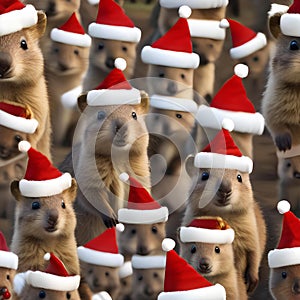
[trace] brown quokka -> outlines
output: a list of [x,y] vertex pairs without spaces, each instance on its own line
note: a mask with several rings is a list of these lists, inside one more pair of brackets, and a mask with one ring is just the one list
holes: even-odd
[[247,283],[247,289],[250,294],[256,288],[258,281],[258,272],[266,241],[266,228],[264,219],[258,204],[254,198],[249,175],[252,172],[253,164],[250,158],[243,156],[233,141],[228,130],[222,129],[217,135],[212,142],[194,157],[192,156],[187,159],[186,164],[187,171],[193,179],[195,185],[188,200],[187,206],[183,222],[183,226],[188,225],[194,218],[204,216],[219,216],[229,223],[235,233],[235,238],[233,245],[235,260],[235,265],[240,275],[244,277]]
[[178,228],[178,239],[180,246],[180,256],[184,258],[193,268],[213,284],[219,283],[226,289],[226,299],[248,299],[245,285],[242,277],[237,272],[234,259],[234,252],[232,244],[234,237],[234,232],[226,222],[221,217],[201,217],[193,220],[188,226]]
[[45,261],[44,256],[46,252],[52,252],[63,261],[68,271],[72,274],[80,274],[79,262],[77,254],[75,235],[76,218],[73,205],[76,195],[77,185],[75,180],[67,173],[63,174],[51,165],[49,161],[44,155],[32,148],[28,142],[24,141],[19,143],[19,147],[22,152],[27,152],[29,158],[26,173],[23,179],[19,181],[13,181],[11,185],[11,191],[17,201],[15,213],[15,225],[11,248],[19,257],[19,263],[18,272],[24,272],[28,270],[44,270]]
[[[37,129],[31,136],[31,141],[34,146],[49,158],[51,158],[50,151],[50,137],[51,131],[48,98],[46,84],[44,76],[44,67],[43,56],[39,44],[39,39],[43,36],[46,26],[46,15],[40,11],[36,11],[32,5],[25,5],[18,1],[16,9],[4,14],[7,18],[2,27],[7,28],[0,33],[0,50],[1,54],[0,67],[1,71],[0,88],[0,102],[10,101],[27,107],[32,111],[33,117],[37,120],[39,125]],[[13,24],[18,24],[21,26],[10,26],[8,20]],[[27,15],[25,19],[23,15]]]

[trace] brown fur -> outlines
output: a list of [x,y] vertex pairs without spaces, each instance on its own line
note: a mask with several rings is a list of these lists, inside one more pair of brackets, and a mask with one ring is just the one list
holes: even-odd
[[[38,43],[45,30],[46,24],[46,17],[44,13],[38,11],[38,24],[14,33],[0,37],[0,48],[1,56],[11,60],[11,66],[10,71],[7,75],[2,77],[0,81],[0,101],[12,101],[29,107],[33,113],[33,117],[40,123],[35,133],[29,136],[29,141],[31,145],[50,158],[50,135],[51,131],[49,115],[49,106],[43,66],[43,57]],[[28,50],[23,50],[20,46],[20,42],[23,38],[27,42]]]
[[15,274],[16,272],[15,270],[2,267],[0,267],[0,283],[1,281],[0,288],[0,299],[3,299],[2,292],[2,291],[5,287],[10,294],[11,294],[11,298],[8,299],[14,299],[13,283]]
[[300,265],[294,265],[290,266],[276,268],[271,268],[270,271],[269,285],[269,289],[274,300],[279,300],[283,299],[290,300],[295,300],[300,299]]
[[165,228],[166,223],[162,222],[163,223],[145,224],[125,224],[125,230],[118,234],[118,244],[120,253],[124,255],[125,260],[131,258],[131,256],[135,254],[142,255],[154,255],[161,252],[161,244],[166,235]]
[[96,265],[80,261],[81,268],[82,274],[90,288],[93,293],[96,294],[102,291],[107,291],[113,300],[116,300],[120,290],[119,272],[119,268],[116,268]]
[[120,57],[125,59],[127,63],[127,67],[123,72],[126,78],[129,79],[133,76],[134,68],[136,57],[136,51],[137,43],[115,40],[101,39],[92,37],[92,42],[90,54],[89,59],[89,65],[88,70],[83,83],[83,90],[88,91],[96,88],[105,78],[114,67],[114,62],[116,58]]
[[132,300],[157,300],[158,294],[162,292],[164,287],[163,285],[165,274],[165,269],[158,268],[148,269],[133,269],[132,281],[133,289],[132,296]]
[[[244,300],[248,299],[244,282],[240,279],[242,279],[237,272],[234,260],[234,253],[232,244],[218,244],[202,243],[198,242],[194,243],[182,243],[178,237],[180,245],[180,256],[184,258],[193,268],[213,284],[219,283],[226,289],[226,299],[231,300]],[[201,264],[208,265],[209,271],[201,270]],[[192,247],[196,247],[196,252],[192,254],[191,249]],[[218,254],[215,250],[217,246],[220,251]]]
[[[106,106],[90,107],[86,105],[86,94],[84,94],[78,99],[80,108],[83,113],[80,120],[83,131],[82,135],[83,137],[82,143],[73,149],[73,164],[72,161],[72,155],[69,155],[60,168],[73,174],[75,168],[75,175],[80,188],[75,203],[75,207],[78,223],[76,230],[76,236],[78,244],[82,245],[97,236],[105,230],[105,226],[110,227],[114,225],[116,221],[116,211],[123,205],[122,200],[127,199],[128,185],[120,181],[119,176],[122,172],[126,172],[140,181],[148,189],[150,185],[150,180],[149,165],[147,153],[148,141],[148,133],[142,116],[148,111],[149,99],[145,93],[141,91],[142,99],[141,104],[137,105]],[[132,115],[134,111],[138,117],[136,121]],[[103,119],[98,119],[99,113],[103,115]],[[116,133],[116,127],[120,129]]]
[[[223,169],[196,169],[193,164],[194,159],[191,155],[187,160],[186,167],[189,173],[195,181],[196,185],[188,200],[187,207],[183,221],[183,225],[189,224],[195,217],[202,216],[221,216],[235,230],[235,239],[233,243],[235,259],[235,264],[239,273],[245,277],[247,284],[248,292],[253,292],[257,285],[258,281],[258,273],[260,264],[265,247],[266,239],[266,229],[264,220],[258,204],[254,199],[250,181],[249,174],[243,173],[236,170]],[[203,172],[209,172],[209,180],[203,181],[201,176]],[[243,182],[238,182],[237,175],[241,175]]]
[[53,132],[53,141],[55,145],[61,145],[69,140],[69,144],[71,140],[67,135],[72,134],[67,130],[71,127],[74,127],[80,115],[77,109],[65,108],[61,101],[62,94],[78,86],[82,83],[83,77],[88,67],[89,47],[82,47],[51,41],[51,43],[45,54],[45,74],[48,84],[48,91],[51,115],[51,121]]
[[129,275],[129,276],[122,278],[120,278],[120,290],[119,294],[117,298],[117,300],[131,300],[132,286],[132,275]]
[[93,22],[95,22],[97,16],[98,8],[98,4],[93,5],[91,4],[86,0],[81,0],[80,3],[79,13],[80,13],[82,25],[87,33],[88,31],[88,26]]
[[[74,232],[75,231],[76,221],[75,214],[72,205],[75,198],[77,186],[76,181],[73,179],[71,187],[60,194],[49,197],[37,198],[31,198],[25,197],[20,194],[18,180],[11,183],[11,191],[17,201],[15,215],[15,225],[13,238],[11,246],[11,250],[19,256],[19,263],[18,272],[24,272],[28,270],[45,270],[44,254],[48,252],[52,252],[65,263],[67,271],[71,274],[80,274],[79,263]],[[38,201],[41,205],[40,209],[34,210],[31,207],[33,201]],[[58,217],[54,225],[49,223],[50,215],[53,219],[55,214]],[[64,201],[66,208],[62,208],[62,201]],[[51,232],[53,228],[57,229]]]

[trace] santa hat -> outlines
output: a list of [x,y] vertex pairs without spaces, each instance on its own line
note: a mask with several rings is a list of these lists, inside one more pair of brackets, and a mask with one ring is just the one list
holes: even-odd
[[180,299],[189,300],[222,300],[226,299],[226,293],[225,289],[222,285],[218,284],[213,285],[203,277],[190,265],[172,249],[176,243],[170,239],[165,239],[163,242],[163,248],[167,253],[164,286],[164,291],[159,294],[157,300],[176,300]]
[[59,194],[70,187],[71,187],[72,183],[72,176],[68,173],[62,173],[56,168],[52,165],[48,158],[41,153],[31,147],[30,143],[26,141],[22,141],[18,144],[20,152],[28,152],[28,160],[27,169],[25,174],[24,179],[20,180],[19,184],[19,188],[22,195],[26,197],[46,197]]
[[92,296],[92,300],[112,300],[111,296],[105,291],[102,291],[102,292],[95,294]]
[[32,117],[32,113],[30,109],[29,108],[14,104],[5,102],[0,102],[0,125],[4,126],[11,129],[22,132],[31,134],[35,132],[37,128],[38,124],[38,121]]
[[196,154],[194,161],[194,166],[197,168],[209,168],[232,169],[237,170],[244,173],[251,173],[253,169],[253,164],[252,160],[248,157],[242,155],[242,154],[234,142],[229,132],[233,130],[233,124],[231,120],[225,119],[223,122],[223,128],[215,137],[200,153]]
[[196,242],[216,244],[231,244],[234,239],[234,231],[227,223],[227,222],[220,217],[213,218],[211,217],[206,217],[200,218],[195,219],[186,227],[184,226],[180,227],[180,234],[179,234],[181,242],[185,243]]
[[37,12],[34,6],[30,4],[26,5],[21,2],[17,0],[7,0],[2,2],[0,6],[0,36],[2,36],[17,32],[25,28],[27,28],[37,24],[38,19]]
[[226,7],[228,5],[229,1],[230,0],[200,0],[202,1],[196,0],[159,0],[160,6],[166,8],[178,8],[183,5],[186,5],[193,9],[210,9],[222,7]]
[[196,69],[199,65],[200,59],[197,54],[192,52],[192,45],[190,33],[188,25],[187,20],[191,13],[191,9],[187,6],[182,6],[179,10],[180,19],[176,23],[166,34],[156,41],[150,46],[146,46],[142,48],[141,57],[143,62],[148,64],[159,65],[178,68],[191,68]]
[[133,25],[134,24],[130,19],[124,12],[123,8],[118,5],[117,3],[112,0],[100,0],[98,8],[98,13],[97,17],[96,22],[91,23],[88,28],[88,32],[92,37],[113,40],[118,40],[128,42],[138,43],[141,38],[141,30]]
[[77,249],[79,259],[85,262],[90,264],[103,266],[114,267],[120,267],[124,264],[124,259],[123,255],[119,254],[116,238],[116,228],[114,227],[108,229],[98,236],[84,245],[85,246],[79,246]]
[[123,223],[134,224],[150,224],[162,222],[166,222],[168,219],[168,207],[161,207],[159,203],[155,201],[146,189],[135,179],[131,177],[125,173],[120,174],[120,179],[124,182],[130,181],[130,188],[128,200],[128,208],[122,208],[118,210],[118,221]]
[[186,99],[168,96],[153,94],[150,98],[150,103],[151,107],[167,110],[181,111],[184,112],[196,113],[198,108],[198,106],[195,101],[194,101],[190,99]]
[[257,33],[249,28],[234,20],[230,19],[222,19],[220,25],[223,29],[224,28],[230,27],[233,47],[230,50],[230,56],[234,59],[240,59],[245,57],[265,47],[267,43],[266,37],[263,33],[259,32]]
[[188,22],[191,37],[196,37],[212,39],[217,40],[224,40],[226,36],[226,32],[225,28],[221,28],[220,25],[220,21],[215,20],[195,19],[189,19]]
[[132,258],[132,267],[135,269],[161,269],[165,268],[166,264],[166,256],[164,255],[146,255],[148,256],[133,255]]
[[300,230],[299,232],[300,221],[290,210],[290,204],[287,200],[283,200],[278,203],[277,208],[280,214],[283,214],[283,220],[281,236],[277,249],[271,250],[268,254],[268,262],[270,268],[276,268],[288,266],[293,265],[300,265]]
[[294,0],[293,4],[290,6],[286,13],[282,14],[280,20],[280,27],[282,34],[289,36],[291,36],[300,37],[300,28],[299,30],[300,22],[300,1],[298,0]]
[[25,273],[25,277],[27,284],[33,287],[47,289],[57,291],[71,291],[75,290],[79,287],[80,279],[80,275],[70,275],[66,269],[62,261],[52,253],[45,253],[44,259],[49,262],[48,266],[44,272],[40,271],[28,271]]
[[51,31],[50,36],[52,40],[57,42],[76,46],[83,47],[90,47],[91,43],[91,37],[85,33],[84,29],[83,28],[79,22],[76,16],[76,15],[75,11],[71,16],[68,20],[66,20],[68,21],[58,28],[53,28]]
[[225,83],[213,99],[209,107],[205,105],[201,105],[197,113],[197,120],[201,126],[220,130],[222,127],[222,122],[224,118],[230,118],[234,123],[234,131],[259,135],[263,133],[265,124],[263,116],[256,111],[252,103],[248,98],[241,79],[244,78],[248,75],[248,66],[241,64],[237,64],[234,69],[235,74],[228,80]]
[[120,279],[125,278],[132,275],[133,274],[132,265],[131,261],[126,261],[119,269],[119,275]]
[[18,266],[18,257],[15,253],[11,252],[10,251],[7,245],[6,240],[2,232],[0,230],[0,267],[3,268],[12,269],[17,270]]
[[82,85],[80,85],[66,92],[61,95],[61,102],[65,108],[72,108],[76,107],[77,103],[77,100],[79,96],[82,92],[83,88]]
[[100,85],[93,90],[89,91],[87,95],[87,104],[90,106],[116,105],[130,104],[135,105],[140,104],[141,100],[140,91],[137,89],[132,87],[125,77],[122,71],[126,69],[126,61],[122,58],[117,58],[115,61],[115,68],[111,71]]

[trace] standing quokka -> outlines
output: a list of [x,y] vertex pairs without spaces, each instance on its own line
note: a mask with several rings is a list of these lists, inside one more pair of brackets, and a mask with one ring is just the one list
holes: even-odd
[[[194,218],[202,216],[219,216],[229,223],[235,233],[235,237],[233,245],[235,260],[235,265],[239,275],[245,278],[247,285],[247,289],[249,293],[253,292],[257,285],[259,279],[258,274],[261,259],[264,252],[266,240],[266,231],[265,222],[258,204],[254,199],[252,188],[249,175],[252,171],[253,163],[251,159],[243,155],[234,143],[229,131],[223,128],[210,143],[210,144],[194,157],[190,156],[186,162],[187,171],[194,180],[195,187],[189,197],[185,214],[182,225],[186,227]],[[227,128],[232,127],[232,122],[223,122],[223,126]]]
[[180,246],[180,256],[184,258],[198,272],[212,283],[219,283],[226,289],[226,299],[230,300],[241,299],[248,299],[245,285],[242,277],[238,275],[235,265],[233,248],[232,243],[234,239],[234,231],[221,217],[200,217],[195,219],[187,226],[183,226],[178,229],[178,239]]
[[234,125],[233,131],[231,133],[235,143],[244,155],[253,158],[253,136],[262,134],[264,130],[264,118],[260,113],[256,111],[254,106],[248,97],[242,81],[242,79],[247,77],[249,71],[248,66],[241,64],[237,64],[234,68],[234,75],[226,81],[212,100],[209,107],[205,105],[200,106],[196,115],[197,121],[205,130],[206,134],[212,139],[222,127],[222,122],[224,118],[229,118],[233,121]]
[[69,272],[61,260],[52,253],[46,253],[44,256],[45,262],[49,263],[43,270],[37,271],[29,270],[25,272],[17,274],[14,279],[14,289],[18,300],[33,300],[37,299],[56,300],[60,299],[79,300],[81,299],[78,293],[78,289],[80,281],[80,276]]
[[124,231],[119,233],[118,238],[118,244],[121,252],[127,261],[132,255],[136,254],[144,256],[149,255],[153,255],[161,252],[161,243],[165,237],[166,234],[165,229],[166,223],[168,219],[168,211],[167,207],[162,206],[154,200],[147,190],[142,185],[142,184],[132,177],[125,173],[124,173],[120,175],[122,180],[122,181],[130,183],[130,187],[128,199],[127,208],[122,208],[118,210],[118,221],[125,225]]
[[44,155],[32,148],[28,142],[24,141],[19,143],[19,149],[23,152],[27,152],[29,158],[26,173],[23,179],[19,181],[13,181],[11,184],[11,191],[17,201],[15,213],[15,225],[11,248],[19,257],[19,263],[18,272],[24,272],[28,270],[44,270],[45,261],[43,256],[47,252],[52,252],[62,260],[71,274],[80,274],[80,270],[76,247],[75,234],[76,219],[73,205],[76,195],[77,185],[75,180],[67,173],[62,174],[59,170],[52,166],[50,162]]
[[95,88],[108,74],[114,67],[114,60],[119,57],[124,58],[127,62],[127,67],[124,73],[125,77],[129,79],[133,75],[136,56],[136,47],[141,38],[141,30],[133,25],[134,24],[124,12],[123,8],[112,0],[103,0],[99,2],[97,20],[88,26],[88,32],[92,39],[92,44],[90,54],[88,70],[83,83],[83,90],[88,91]]
[[82,90],[82,81],[88,67],[88,63],[89,51],[91,43],[91,38],[85,33],[74,12],[69,19],[64,24],[58,28],[53,28],[50,34],[51,42],[45,54],[45,75],[48,85],[48,92],[50,105],[51,119],[51,123],[53,134],[53,141],[55,145],[71,144],[71,140],[67,135],[74,135],[70,131],[71,127],[74,127],[79,117],[79,113],[76,108],[77,104],[77,99]]
[[32,5],[25,5],[18,1],[14,2],[6,1],[1,14],[3,24],[1,24],[2,29],[0,35],[0,51],[1,55],[0,64],[0,102],[14,102],[29,108],[39,125],[36,131],[30,136],[30,143],[36,148],[49,158],[51,158],[50,151],[50,138],[51,130],[48,99],[44,71],[43,55],[39,46],[39,40],[43,36],[46,26],[46,15],[40,11],[36,11]]
[[268,256],[268,262],[270,270],[269,283],[269,289],[273,299],[277,300],[286,299],[295,300],[299,298],[300,292],[300,261],[299,257],[300,245],[300,238],[298,229],[299,227],[300,221],[290,210],[290,202],[283,200],[277,203],[277,208],[280,214],[283,214],[283,219],[281,236],[276,249],[269,251]]
[[[119,252],[116,237],[116,228],[110,228],[98,236],[84,245],[77,248],[79,258],[82,272],[82,275],[94,294],[104,291],[108,292],[112,299],[116,300],[120,290],[119,268],[124,264],[124,257]],[[120,229],[120,223],[116,226]]]
[[82,140],[73,149],[61,166],[61,170],[67,171],[74,175],[79,185],[79,190],[74,204],[77,218],[76,236],[78,244],[82,245],[97,236],[107,228],[116,225],[116,216],[118,209],[122,207],[129,188],[119,178],[119,174],[126,172],[138,178],[146,188],[150,186],[149,160],[147,155],[148,141],[148,133],[143,115],[148,112],[149,104],[149,99],[146,93],[132,87],[126,80],[123,73],[126,63],[122,58],[115,61],[117,66],[96,89],[82,94],[78,99],[78,106],[82,113],[78,125],[81,129]]

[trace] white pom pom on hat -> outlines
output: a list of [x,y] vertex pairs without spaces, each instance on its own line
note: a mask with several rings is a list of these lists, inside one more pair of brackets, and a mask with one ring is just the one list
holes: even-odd
[[49,261],[51,257],[50,253],[45,253],[44,258],[44,260]]
[[116,224],[116,230],[119,232],[123,232],[125,229],[125,227],[123,223],[120,223]]
[[188,18],[189,18],[192,12],[191,8],[189,6],[185,5],[184,5],[180,7],[178,12],[180,17],[183,18],[187,19]]
[[165,238],[162,242],[162,247],[163,251],[167,252],[173,250],[175,247],[176,243],[173,239],[169,238]]
[[234,67],[234,71],[235,75],[236,75],[241,78],[246,78],[248,76],[249,72],[249,67],[247,65],[243,64],[238,64]]
[[227,19],[222,19],[219,24],[219,27],[222,28],[229,28],[230,26],[230,25]]
[[280,201],[279,201],[277,205],[277,209],[280,214],[283,214],[289,211],[290,211],[291,206],[289,202],[286,200],[282,200]]
[[128,173],[124,172],[119,175],[119,179],[123,182],[127,182],[129,180],[129,176]]
[[24,153],[28,152],[31,147],[31,144],[27,141],[21,141],[20,143],[19,141],[18,148],[20,152],[24,152]]
[[222,122],[222,128],[223,128],[229,131],[230,132],[234,130],[234,123],[231,119],[227,118],[224,118]]
[[127,65],[127,63],[125,59],[123,58],[116,58],[114,62],[114,66],[118,69],[122,71],[124,71],[126,69]]

